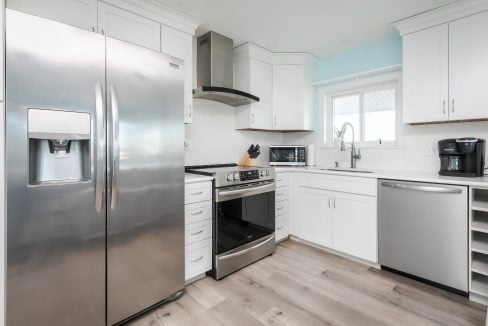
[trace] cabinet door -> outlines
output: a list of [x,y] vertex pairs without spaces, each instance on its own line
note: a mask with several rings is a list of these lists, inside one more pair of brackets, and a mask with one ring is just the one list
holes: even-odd
[[99,2],[98,7],[98,31],[108,36],[144,47],[160,52],[161,48],[160,44],[161,40],[161,28],[159,23],[153,21],[113,6]]
[[291,129],[303,129],[304,114],[303,109],[303,98],[304,66],[302,65],[273,65],[273,128],[282,130]]
[[265,63],[251,58],[250,75],[250,88],[251,94],[258,96],[260,101],[251,105],[251,120],[252,128],[261,129],[272,129],[272,116],[273,76],[273,68],[271,64]]
[[359,257],[373,262],[377,262],[377,213],[376,197],[357,195],[342,193],[334,193],[333,206],[333,248],[337,250],[353,256]]
[[450,120],[456,120],[488,118],[488,96],[487,98],[488,87],[488,11],[455,21],[449,24],[449,39],[450,55],[449,59],[450,109]]
[[332,193],[324,190],[299,187],[299,214],[300,224],[299,237],[307,241],[324,246],[331,247],[332,245],[332,211],[331,207]]
[[193,40],[191,35],[163,25],[161,27],[161,52],[165,53],[184,60],[185,78],[185,123],[192,123],[193,117],[193,110],[192,106],[193,100],[193,65],[192,44]]
[[403,42],[403,123],[416,123],[448,120],[448,25],[445,24],[404,36]]
[[95,31],[97,27],[97,0],[14,0],[7,0],[7,8],[49,19],[88,30]]

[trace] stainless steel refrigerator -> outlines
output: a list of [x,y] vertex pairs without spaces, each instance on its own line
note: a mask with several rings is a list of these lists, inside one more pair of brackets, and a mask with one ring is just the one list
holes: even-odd
[[118,323],[180,291],[184,286],[184,126],[183,121],[184,75],[182,62],[169,56],[94,33],[7,9],[6,18],[6,140],[7,238],[6,311],[7,325],[101,325]]

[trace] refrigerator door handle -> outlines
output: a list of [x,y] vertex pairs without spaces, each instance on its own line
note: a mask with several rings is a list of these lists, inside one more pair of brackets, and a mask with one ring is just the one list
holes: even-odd
[[95,198],[95,207],[97,212],[101,212],[103,207],[103,197],[105,186],[105,141],[104,122],[103,91],[101,82],[98,82],[95,86],[96,131],[97,152],[96,171]]
[[112,210],[116,208],[118,203],[118,196],[119,174],[119,161],[120,157],[119,134],[119,112],[118,101],[115,87],[111,85],[110,90],[111,102],[112,130],[112,135],[111,139],[112,143],[112,170],[111,197],[110,206]]

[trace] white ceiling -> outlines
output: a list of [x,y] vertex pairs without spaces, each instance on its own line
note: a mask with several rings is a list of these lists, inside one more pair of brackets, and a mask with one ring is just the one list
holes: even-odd
[[250,42],[276,52],[309,52],[322,57],[338,52],[344,49],[360,46],[369,42],[379,41],[396,35],[396,31],[388,25],[394,21],[456,1],[457,0],[156,0],[170,7],[205,22],[198,30],[196,34],[200,35],[209,30],[215,31],[234,39],[235,46],[246,42]]

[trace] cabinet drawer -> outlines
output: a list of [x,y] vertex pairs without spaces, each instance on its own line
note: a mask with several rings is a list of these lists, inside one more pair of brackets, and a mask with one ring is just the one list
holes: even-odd
[[211,270],[212,266],[212,239],[207,239],[202,241],[186,246],[185,251],[185,280],[188,280],[199,275]]
[[289,174],[287,173],[276,173],[276,185],[277,189],[279,187],[287,186],[289,182]]
[[340,192],[372,196],[377,196],[377,180],[374,178],[367,178],[343,176],[308,173],[300,173],[300,186],[311,188],[328,190]]
[[202,183],[185,184],[185,204],[200,202],[210,200],[212,199],[212,189],[211,182],[200,182]]
[[275,207],[275,215],[278,216],[288,213],[288,200],[286,200],[282,201],[276,202]]
[[275,226],[275,237],[276,241],[279,241],[284,239],[288,237],[289,233],[289,218],[288,214],[287,214],[276,217]]
[[289,198],[288,187],[289,186],[283,186],[285,187],[276,188],[275,195],[275,200],[276,202],[286,200]]
[[190,224],[203,221],[212,218],[212,201],[206,201],[202,202],[199,202],[185,205],[185,224]]
[[185,226],[185,244],[187,245],[213,237],[212,236],[212,221],[213,220],[209,219],[204,221],[191,224]]

